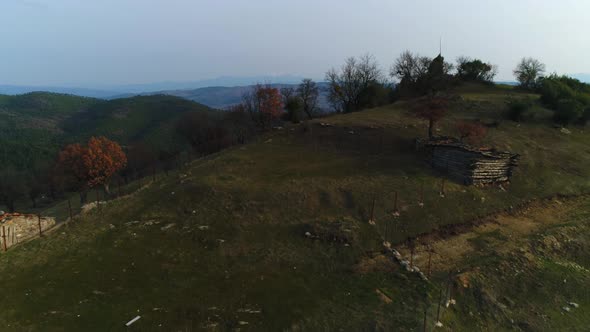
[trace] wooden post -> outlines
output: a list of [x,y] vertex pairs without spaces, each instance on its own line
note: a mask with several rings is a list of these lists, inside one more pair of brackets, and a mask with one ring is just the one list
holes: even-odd
[[427,330],[427,313],[428,307],[426,303],[425,306],[424,311],[423,328],[423,332],[426,332]]
[[439,293],[439,297],[437,313],[437,324],[440,320],[440,310],[442,298],[442,294],[443,290],[441,286]]
[[74,220],[73,219],[72,212],[71,202],[69,197],[68,199],[68,206],[70,221]]
[[96,196],[96,198],[97,210],[100,211],[100,197],[99,190],[97,189],[95,190]]
[[420,188],[420,199],[419,204],[420,206],[424,206],[424,182],[422,182]]
[[371,211],[370,222],[375,222],[374,216],[374,212],[376,199],[376,195],[375,194],[373,195],[372,206]]
[[118,192],[118,196],[121,197],[121,180],[119,179],[117,180]]
[[42,234],[41,219],[41,217],[39,213],[38,215],[38,221],[39,235],[41,238]]
[[3,244],[4,250],[6,253],[7,249],[6,236],[5,230],[5,226],[3,224],[2,228],[2,232]]
[[394,196],[394,214],[398,215],[399,214],[398,205],[398,193],[399,192],[395,191]]
[[429,253],[428,264],[428,277],[431,277],[431,262],[433,251],[433,249],[429,244],[428,249]]
[[445,195],[445,178],[443,178],[441,183],[441,187],[440,192],[441,197],[444,197]]

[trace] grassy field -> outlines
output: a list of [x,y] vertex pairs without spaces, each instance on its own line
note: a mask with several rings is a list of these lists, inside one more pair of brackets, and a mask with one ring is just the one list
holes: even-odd
[[[589,135],[581,128],[572,128],[569,135],[551,126],[546,117],[551,114],[537,103],[530,121],[519,124],[502,120],[508,99],[536,99],[535,95],[523,94],[504,88],[466,86],[458,90],[448,118],[439,125],[439,134],[453,134],[453,121],[463,118],[478,118],[487,123],[495,123],[484,144],[521,154],[521,163],[510,184],[499,187],[467,187],[446,180],[444,198],[440,194],[443,177],[429,168],[421,154],[414,149],[413,139],[427,135],[426,124],[410,116],[411,100],[361,112],[330,117],[276,131],[256,142],[198,160],[127,198],[114,201],[43,238],[23,245],[0,256],[0,280],[5,300],[0,302],[0,317],[9,331],[125,330],[125,323],[139,314],[143,317],[128,330],[147,331],[241,330],[246,331],[414,331],[422,329],[425,306],[429,330],[436,318],[436,303],[447,271],[439,271],[431,282],[423,282],[415,275],[404,272],[381,252],[383,237],[398,246],[412,237],[481,219],[497,212],[514,210],[535,200],[557,195],[580,195],[588,192],[590,174]],[[558,290],[557,281],[566,272],[550,253],[539,252],[537,265],[520,267],[518,260],[510,264],[547,280],[547,288],[535,289],[533,279],[521,277],[507,270],[497,275],[481,273],[485,285],[494,285],[493,292],[506,293],[517,305],[510,315],[496,314],[489,301],[482,301],[477,287],[465,289],[457,306],[443,312],[443,323],[455,330],[471,330],[485,326],[500,329],[517,329],[511,321],[514,313],[521,329],[569,327],[568,323],[586,323],[581,312],[590,297],[569,300],[581,304],[576,321],[553,319],[551,325],[535,325],[534,317],[524,313],[531,307],[555,318],[562,309],[543,303]],[[506,236],[496,233],[467,243],[484,250],[466,266],[461,256],[448,269],[494,269],[497,262],[513,259],[501,253],[485,254],[485,249]],[[566,287],[572,292],[585,283],[584,272],[579,272]],[[583,248],[572,261],[584,268],[590,257]],[[586,215],[582,212],[575,219],[584,224]],[[313,240],[304,233],[326,235]],[[394,217],[396,195],[400,217]],[[424,187],[424,207],[418,205]],[[367,223],[373,213],[376,227]],[[526,286],[531,292],[517,293]]]

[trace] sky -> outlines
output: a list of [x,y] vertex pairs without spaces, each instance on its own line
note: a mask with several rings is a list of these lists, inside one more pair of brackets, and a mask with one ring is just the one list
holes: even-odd
[[428,56],[437,56],[441,37],[443,56],[450,61],[461,55],[472,56],[499,66],[498,80],[513,80],[512,70],[521,57],[529,56],[537,58],[546,64],[548,71],[567,74],[590,73],[590,20],[586,17],[590,11],[590,1],[584,0],[429,0],[402,1],[394,0],[185,0],[0,0],[0,84],[29,85],[54,85],[89,87],[174,81],[193,81],[224,76],[291,75],[322,79],[328,69],[340,66],[347,57],[372,53],[386,72],[397,56],[406,49]]

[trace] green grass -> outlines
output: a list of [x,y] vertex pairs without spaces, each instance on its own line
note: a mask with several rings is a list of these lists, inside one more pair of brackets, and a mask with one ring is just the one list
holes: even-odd
[[[162,178],[129,199],[117,200],[46,237],[23,245],[0,256],[0,276],[6,301],[0,302],[0,319],[15,330],[124,330],[123,324],[137,315],[143,316],[131,330],[145,331],[194,330],[230,330],[236,328],[254,331],[360,331],[421,330],[424,304],[429,305],[428,326],[432,327],[441,279],[428,283],[400,271],[372,270],[362,273],[354,268],[381,250],[381,236],[395,243],[447,225],[463,223],[540,198],[556,195],[577,195],[588,191],[590,178],[589,135],[582,129],[575,129],[571,135],[564,135],[541,116],[536,122],[516,124],[501,119],[508,98],[533,98],[512,90],[467,86],[461,90],[448,118],[439,124],[441,134],[452,134],[454,119],[478,117],[487,122],[500,121],[499,127],[490,130],[484,144],[521,154],[521,164],[505,191],[497,187],[467,187],[447,180],[444,199],[438,195],[443,177],[429,168],[422,155],[414,150],[413,140],[426,134],[425,124],[410,115],[411,100],[379,108],[311,121],[311,132],[297,126],[274,132],[254,143],[231,149],[192,163],[189,168]],[[494,323],[501,331],[512,326],[504,316],[488,316],[489,306],[476,288],[462,297],[461,316],[445,310],[445,322],[461,331]],[[303,235],[308,226],[344,220],[351,222],[356,239],[351,245],[311,240]],[[474,241],[483,251],[481,257],[470,262],[491,270],[506,258],[484,250],[489,243],[504,240],[499,234],[490,234]],[[557,289],[558,268],[548,255],[548,261],[528,273],[538,273]],[[500,290],[517,298],[518,287],[508,293],[510,285],[523,285],[530,279],[510,279]],[[391,297],[393,303],[387,304],[378,299],[376,288]],[[396,191],[401,217],[392,217]],[[368,225],[374,197],[376,226]],[[544,298],[533,293],[523,293],[537,304]],[[424,189],[425,207],[418,206],[421,185]],[[47,213],[63,214],[63,203]],[[320,127],[319,122],[332,123],[333,127]],[[482,318],[469,319],[469,311]],[[243,309],[261,310],[248,314]],[[571,276],[585,282],[580,274]]]

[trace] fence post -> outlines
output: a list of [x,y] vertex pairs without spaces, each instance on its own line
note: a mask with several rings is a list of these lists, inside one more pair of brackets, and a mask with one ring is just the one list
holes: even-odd
[[420,197],[419,206],[423,207],[424,205],[424,182],[421,182],[420,191]]
[[437,312],[437,323],[440,322],[440,310],[442,298],[442,293],[443,291],[441,286],[439,293],[438,307]]
[[36,215],[38,216],[38,221],[39,235],[41,238],[42,234],[41,220],[41,216],[40,214]]
[[443,178],[441,184],[440,195],[441,197],[445,197],[445,178]]
[[5,226],[3,224],[2,228],[2,232],[3,244],[4,250],[6,253],[7,249],[6,236],[5,230]]
[[70,198],[68,196],[68,206],[70,221],[72,221],[73,220],[72,211]]
[[117,180],[118,192],[118,196],[121,197],[121,180],[119,179]]
[[423,332],[426,332],[427,330],[427,314],[428,306],[425,302],[424,312],[423,327]]
[[376,200],[376,196],[374,193],[372,201],[371,213],[369,222],[371,223],[375,223],[374,214],[375,204]]
[[100,211],[100,203],[99,190],[97,189],[95,189],[96,197],[97,210]]

